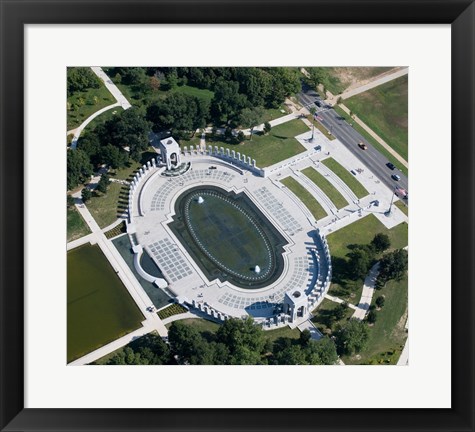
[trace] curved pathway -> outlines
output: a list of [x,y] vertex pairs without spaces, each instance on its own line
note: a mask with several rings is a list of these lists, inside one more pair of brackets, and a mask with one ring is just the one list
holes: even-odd
[[76,149],[79,137],[86,126],[95,118],[101,114],[115,107],[120,107],[124,109],[124,110],[129,109],[131,105],[116,85],[112,81],[103,70],[99,67],[91,67],[92,71],[103,81],[105,86],[117,101],[116,103],[105,107],[97,111],[87,118],[80,126],[67,132],[69,133],[67,134],[74,133],[74,135],[71,144],[71,149]]

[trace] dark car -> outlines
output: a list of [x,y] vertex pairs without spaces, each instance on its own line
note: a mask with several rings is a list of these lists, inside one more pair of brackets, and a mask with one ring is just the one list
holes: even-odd
[[323,106],[321,105],[323,104],[319,101],[315,101],[315,104],[319,107]]
[[396,168],[394,164],[390,162],[389,161],[386,165],[389,169],[394,170]]

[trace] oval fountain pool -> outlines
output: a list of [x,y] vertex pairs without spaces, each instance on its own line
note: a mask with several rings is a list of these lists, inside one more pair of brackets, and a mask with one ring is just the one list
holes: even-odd
[[222,281],[227,280],[233,284],[245,288],[260,288],[274,282],[283,271],[282,251],[286,241],[248,197],[243,193],[237,194],[212,186],[199,186],[184,192],[177,200],[175,207],[176,215],[170,226],[175,234],[210,280],[217,278]]

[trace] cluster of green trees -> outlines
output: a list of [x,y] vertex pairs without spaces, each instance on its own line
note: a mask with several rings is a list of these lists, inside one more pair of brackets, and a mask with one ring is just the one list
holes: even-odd
[[301,333],[300,339],[294,340],[287,338],[281,338],[272,344],[265,336],[260,326],[255,325],[252,319],[243,320],[233,319],[226,321],[212,337],[206,338],[192,327],[177,321],[170,328],[168,335],[172,353],[176,356],[178,362],[182,364],[246,365],[279,364],[334,364],[337,360],[336,348],[332,340],[324,338],[317,342],[310,339],[309,331]]
[[362,351],[365,347],[369,338],[369,329],[366,323],[357,319],[350,319],[345,325],[338,329],[335,335],[337,347],[340,355],[353,355]]
[[[330,68],[326,67],[311,67],[306,69],[310,76],[308,79],[310,85],[314,87],[320,86],[322,87],[323,95],[325,96],[326,89],[329,87],[333,87],[341,85],[340,81],[337,76],[332,75]],[[340,100],[338,103],[341,103],[341,98]]]
[[82,91],[86,90],[90,88],[99,88],[101,84],[100,80],[92,71],[89,67],[73,67],[67,69],[67,93],[69,98],[73,93],[78,91]]
[[263,330],[249,318],[245,320],[233,319],[228,320],[220,327],[216,333],[201,333],[195,328],[180,321],[174,322],[169,329],[167,345],[159,336],[150,334],[133,342],[109,359],[108,364],[180,364],[203,365],[276,365],[281,364],[308,365],[335,364],[338,359],[334,342],[327,337],[317,341],[312,340],[308,331],[302,332],[299,339],[280,338],[273,343],[266,338]]
[[362,279],[367,275],[370,268],[374,263],[377,256],[390,248],[391,243],[389,237],[385,234],[379,233],[374,236],[372,241],[368,244],[363,245],[359,244],[351,245],[351,252],[347,255],[349,259],[347,269],[350,276],[354,279]]
[[[143,97],[157,89],[166,90],[172,90],[178,86],[187,85],[210,90],[214,92],[214,97],[209,105],[203,101],[197,110],[194,106],[190,110],[182,109],[184,98],[179,98],[166,101],[164,108],[161,100],[153,102],[150,114],[156,121],[158,118],[157,128],[174,126],[177,130],[184,131],[191,130],[189,122],[182,128],[178,127],[167,117],[171,111],[171,116],[176,118],[189,112],[193,113],[197,112],[199,119],[196,123],[201,124],[203,120],[207,123],[211,121],[218,125],[226,125],[233,124],[238,127],[241,113],[244,109],[265,108],[277,108],[287,97],[301,90],[301,75],[297,68],[271,67],[184,67],[150,68],[112,68],[109,72],[116,82],[119,81],[132,87],[136,93]],[[198,103],[195,97],[190,96],[185,99],[194,105]],[[166,99],[172,97],[172,91]],[[255,123],[246,127],[256,126]]]
[[142,152],[149,147],[149,134],[151,130],[151,124],[140,109],[132,107],[84,134],[78,141],[76,150],[67,152],[67,188],[71,189],[86,181],[95,169],[104,164],[114,169],[125,167],[129,163],[129,159],[140,161]]

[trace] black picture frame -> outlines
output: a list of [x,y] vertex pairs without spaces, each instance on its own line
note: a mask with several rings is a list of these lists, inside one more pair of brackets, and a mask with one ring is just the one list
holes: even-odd
[[[207,0],[126,1],[112,2],[87,0],[68,1],[29,0],[0,0],[1,38],[0,176],[1,180],[0,199],[0,248],[1,308],[0,427],[2,431],[107,431],[190,431],[194,430],[211,431],[305,431],[309,430],[330,431],[474,431],[474,298],[473,294],[474,282],[474,113],[475,5],[470,0],[375,0],[297,0],[293,1],[265,0],[248,1],[244,0],[217,1]],[[24,409],[24,316],[23,311],[24,255],[24,178],[24,130],[23,106],[24,88],[24,42],[23,29],[25,24],[83,24],[200,23],[283,23],[296,24],[305,23],[424,24],[445,23],[451,25],[452,49],[452,261],[452,307],[452,409],[446,409],[226,409],[156,409]]]

